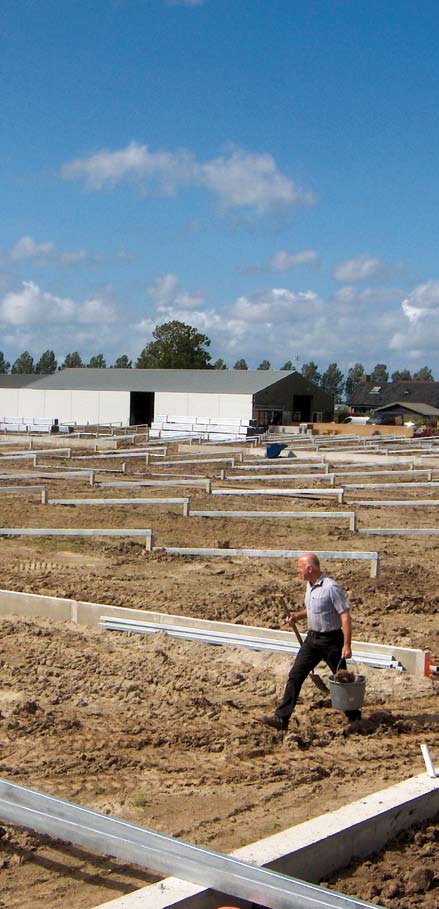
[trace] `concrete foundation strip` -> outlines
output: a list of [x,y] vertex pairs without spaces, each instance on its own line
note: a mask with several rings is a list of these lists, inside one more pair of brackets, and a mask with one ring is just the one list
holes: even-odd
[[238,481],[248,482],[259,481],[259,482],[275,480],[326,480],[334,487],[335,481],[335,473],[324,472],[326,473],[298,474],[278,474],[248,475],[234,474],[231,478],[233,482]]
[[[149,622],[103,615],[98,626],[108,631],[148,634],[163,632],[174,638],[215,645],[231,646],[260,651],[266,651],[296,655],[299,650],[300,644],[291,640],[274,641],[270,638],[264,637],[257,637],[240,632],[215,632],[201,628],[195,629],[170,624]],[[403,671],[404,666],[390,655],[353,650],[352,659],[357,663],[361,663],[377,668],[393,669]]]
[[0,493],[13,493],[13,494],[26,492],[39,492],[41,496],[41,500],[42,504],[47,504],[47,488],[42,486],[22,486],[0,487]]
[[[46,617],[54,621],[68,621],[82,625],[97,626],[104,615],[118,621],[123,618],[129,619],[135,622],[146,621],[157,627],[169,625],[188,631],[200,631],[249,637],[264,638],[276,644],[286,645],[292,643],[292,636],[290,631],[229,623],[219,621],[109,605],[36,594],[0,589],[0,615],[13,614],[21,616],[37,616]],[[366,656],[377,655],[384,661],[388,659],[397,659],[407,673],[420,677],[430,675],[431,657],[430,652],[399,646],[364,642],[354,640],[352,644],[353,650]]]
[[148,551],[151,551],[153,547],[153,531],[149,529],[107,529],[99,528],[95,529],[73,528],[35,528],[0,528],[0,537],[15,536],[59,536],[66,537],[70,536],[89,537],[97,537],[101,536],[114,537],[141,537],[145,538],[145,546]]
[[426,500],[415,499],[411,500],[353,500],[349,503],[363,507],[375,507],[379,508],[384,507],[406,507],[410,508],[417,507],[428,507],[430,506],[435,507],[439,506],[439,500]]
[[[197,548],[175,547],[155,547],[155,551],[175,555],[187,556],[214,557],[273,558],[280,558],[297,559],[303,554],[303,550],[278,550],[218,548]],[[358,560],[366,560],[371,562],[370,575],[373,579],[379,576],[379,552],[320,551],[315,550],[316,555],[321,559]]]
[[439,527],[435,528],[365,528],[357,531],[360,535],[375,536],[377,535],[382,536],[418,536],[422,537],[431,536],[439,536]]
[[398,487],[407,488],[434,487],[439,486],[439,481],[430,481],[424,482],[398,482],[392,483],[370,484],[344,484],[344,489],[390,489]]
[[3,821],[20,825],[38,832],[70,842],[164,874],[177,873],[184,880],[218,890],[229,895],[261,904],[269,909],[360,909],[376,909],[376,904],[368,903],[241,860],[237,858],[208,850],[162,834],[7,781],[0,778],[0,816]]
[[69,506],[114,506],[125,505],[123,506],[138,505],[179,505],[183,505],[183,515],[188,517],[190,500],[189,497],[169,497],[165,498],[161,497],[156,497],[152,498],[97,498],[89,499],[85,498],[77,499],[49,499],[44,504],[50,505]]
[[210,478],[202,478],[188,481],[184,479],[166,480],[146,480],[123,482],[113,481],[115,482],[99,482],[97,485],[102,488],[123,488],[146,487],[176,487],[180,486],[193,487],[203,487],[207,493],[212,493],[212,482]]
[[290,520],[301,519],[312,519],[331,520],[348,519],[350,530],[355,533],[357,529],[357,516],[355,511],[337,512],[313,512],[309,511],[303,512],[275,511],[210,511],[192,510],[189,505],[188,516],[193,517],[215,518],[258,519],[271,519],[275,520],[282,519]]
[[245,495],[288,496],[299,497],[299,496],[320,498],[325,497],[336,497],[339,504],[343,504],[344,492],[344,488],[310,488],[306,489],[302,488],[270,488],[235,489],[231,487],[220,488],[212,489],[212,494],[217,496],[228,495]]

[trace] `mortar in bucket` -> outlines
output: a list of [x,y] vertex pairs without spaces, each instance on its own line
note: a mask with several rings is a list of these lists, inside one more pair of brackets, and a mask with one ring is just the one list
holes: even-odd
[[329,683],[331,702],[334,708],[345,712],[359,709],[363,706],[366,683],[366,676],[355,672],[353,681],[335,681],[337,673],[329,676]]

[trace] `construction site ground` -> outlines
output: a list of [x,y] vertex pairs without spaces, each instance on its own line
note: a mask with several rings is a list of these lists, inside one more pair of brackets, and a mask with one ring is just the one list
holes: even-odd
[[[178,641],[161,632],[150,636],[118,633],[13,615],[0,618],[0,775],[7,779],[225,853],[426,770],[419,745],[426,741],[438,761],[438,681],[387,669],[368,668],[363,719],[352,727],[308,679],[287,734],[269,731],[257,718],[273,711],[291,662],[285,655]],[[329,561],[323,568],[342,583],[351,606],[355,639],[438,651],[439,573],[436,537],[363,537],[350,532],[347,521],[211,519],[183,516],[181,506],[43,506],[31,495],[1,494],[1,527],[121,527],[152,528],[156,547],[175,546],[321,550],[379,550],[382,559],[379,579],[371,579],[368,561]],[[303,587],[290,560],[186,557],[146,551],[142,542],[126,538],[0,538],[1,588],[272,628],[285,628],[284,607],[296,608],[303,600]],[[0,831],[0,907],[89,909],[156,879],[153,874],[4,824]],[[439,819],[414,832],[412,842],[401,837],[382,861],[374,857],[328,882],[338,890],[400,909],[416,898],[417,909],[436,909],[439,892]],[[87,479],[41,481],[56,498],[190,495],[193,509],[347,511],[358,498],[436,498],[435,489],[351,490],[344,505],[321,499],[209,496],[203,489],[90,489]],[[359,527],[437,527],[437,508],[358,508]],[[134,459],[128,463],[128,478],[170,473],[171,468],[143,467]],[[197,476],[219,475],[219,464],[172,469]],[[50,465],[66,466],[66,461],[50,459]]]

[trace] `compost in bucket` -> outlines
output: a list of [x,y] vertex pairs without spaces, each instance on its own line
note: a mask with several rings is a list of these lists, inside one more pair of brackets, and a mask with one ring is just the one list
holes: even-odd
[[362,707],[364,700],[366,681],[365,675],[357,675],[354,681],[335,681],[334,676],[330,674],[329,679],[329,686],[332,706],[336,709],[344,711],[348,711],[358,709]]

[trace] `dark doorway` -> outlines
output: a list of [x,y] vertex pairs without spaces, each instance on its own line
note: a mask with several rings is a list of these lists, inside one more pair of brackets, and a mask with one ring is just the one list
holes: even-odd
[[154,418],[154,392],[130,392],[130,425],[142,425],[146,424],[150,426]]
[[293,412],[300,413],[300,421],[307,422],[311,420],[311,395],[293,395]]

